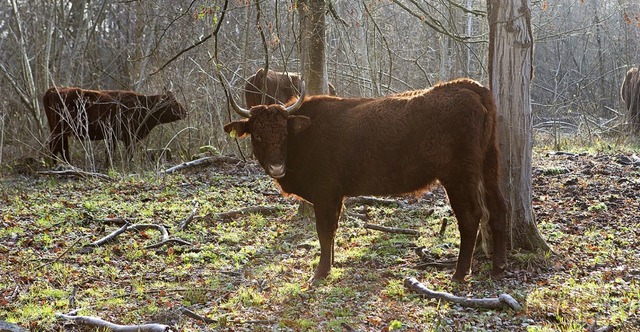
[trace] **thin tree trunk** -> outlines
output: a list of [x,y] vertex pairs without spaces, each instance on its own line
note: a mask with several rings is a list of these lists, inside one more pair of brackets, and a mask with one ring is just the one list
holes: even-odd
[[533,40],[531,26],[531,17],[530,0],[496,0],[487,2],[490,34],[489,40],[489,64],[490,86],[496,99],[498,114],[498,136],[501,159],[502,189],[508,204],[507,218],[510,222],[510,240],[512,248],[520,248],[534,251],[539,249],[550,250],[538,232],[532,208],[532,135],[531,88],[533,52]]

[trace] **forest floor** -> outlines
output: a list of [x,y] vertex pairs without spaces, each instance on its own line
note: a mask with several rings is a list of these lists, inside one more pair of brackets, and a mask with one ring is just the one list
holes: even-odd
[[[349,206],[336,235],[336,265],[328,279],[312,286],[307,283],[318,260],[319,249],[313,222],[297,217],[297,201],[280,195],[277,188],[253,162],[235,162],[228,158],[216,164],[167,175],[111,175],[110,179],[3,173],[0,182],[0,319],[34,331],[93,331],[97,330],[55,316],[61,313],[94,316],[119,324],[161,323],[182,331],[640,331],[640,163],[634,163],[633,152],[555,153],[534,152],[533,204],[540,233],[554,251],[550,254],[510,251],[507,277],[497,282],[489,278],[490,260],[476,257],[468,282],[460,285],[449,280],[453,269],[415,268],[424,264],[420,256],[438,260],[457,258],[458,230],[442,189],[437,188],[421,197],[392,198],[396,203],[357,202]],[[505,292],[522,304],[523,310],[469,308],[441,300],[427,299],[402,286],[405,277],[414,277],[429,288],[471,298],[494,298]],[[396,234],[363,228],[364,223],[419,231],[417,235]],[[124,232],[103,245],[93,243],[120,228]],[[166,238],[181,239],[152,248],[163,239],[160,224],[167,230]],[[186,309],[209,320],[205,322],[186,314]],[[451,221],[445,232],[439,236],[443,220]]]

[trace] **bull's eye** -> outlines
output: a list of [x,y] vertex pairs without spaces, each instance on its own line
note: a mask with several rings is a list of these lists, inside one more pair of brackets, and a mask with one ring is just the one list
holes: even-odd
[[252,138],[255,139],[257,141],[261,141],[262,139],[260,135],[254,134],[253,133]]

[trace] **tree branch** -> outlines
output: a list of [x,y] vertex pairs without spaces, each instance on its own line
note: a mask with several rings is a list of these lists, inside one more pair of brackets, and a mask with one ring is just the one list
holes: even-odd
[[62,314],[54,314],[59,319],[64,319],[73,321],[84,325],[88,325],[95,328],[104,328],[116,332],[160,332],[173,331],[177,332],[178,330],[171,326],[160,324],[125,325],[115,324],[104,320],[98,317],[86,316],[77,316]]
[[516,311],[522,310],[522,306],[512,297],[507,293],[502,294],[497,298],[488,298],[480,299],[459,297],[448,293],[433,291],[422,284],[412,277],[407,277],[404,281],[405,287],[421,295],[431,298],[444,300],[450,302],[456,303],[464,307],[482,308],[491,309],[496,309],[508,307]]

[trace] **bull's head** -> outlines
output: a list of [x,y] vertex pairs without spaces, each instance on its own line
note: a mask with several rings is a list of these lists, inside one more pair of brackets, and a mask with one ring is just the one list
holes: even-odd
[[248,110],[239,106],[232,97],[227,96],[232,108],[245,119],[229,123],[224,126],[224,130],[233,137],[244,137],[248,135],[253,135],[251,140],[253,152],[255,156],[268,175],[275,179],[282,178],[286,172],[287,142],[289,137],[307,128],[311,121],[308,117],[291,114],[302,106],[305,94],[305,86],[304,81],[301,85],[301,94],[295,103],[286,107],[282,105],[257,105]]
[[178,102],[174,95],[171,91],[167,90],[161,95],[159,100],[156,106],[157,110],[155,113],[155,117],[159,123],[168,123],[183,119],[187,116],[187,111],[182,104]]

